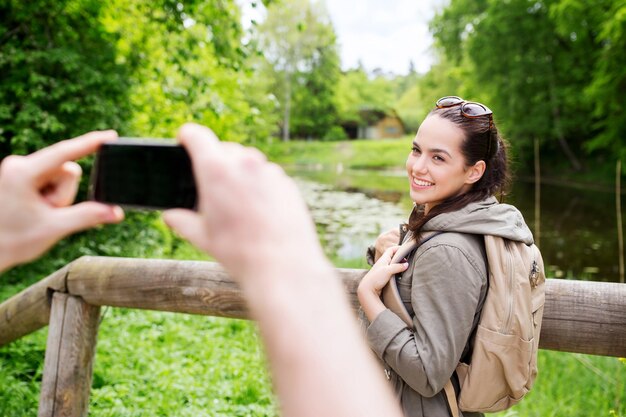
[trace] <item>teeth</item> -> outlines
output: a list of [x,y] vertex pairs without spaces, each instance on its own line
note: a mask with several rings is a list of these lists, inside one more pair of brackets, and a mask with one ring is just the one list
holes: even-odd
[[414,184],[415,184],[419,186],[431,186],[435,184],[427,181],[426,181],[415,179],[413,180]]

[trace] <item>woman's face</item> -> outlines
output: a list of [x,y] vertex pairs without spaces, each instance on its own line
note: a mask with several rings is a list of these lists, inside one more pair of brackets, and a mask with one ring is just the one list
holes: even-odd
[[413,141],[412,150],[407,159],[406,166],[410,187],[410,197],[418,205],[425,205],[426,214],[435,206],[449,197],[462,194],[471,189],[472,184],[480,179],[484,170],[484,162],[480,161],[471,167],[467,167],[465,159],[461,151],[461,146],[464,139],[464,132],[452,122],[436,115],[430,115],[422,123]]

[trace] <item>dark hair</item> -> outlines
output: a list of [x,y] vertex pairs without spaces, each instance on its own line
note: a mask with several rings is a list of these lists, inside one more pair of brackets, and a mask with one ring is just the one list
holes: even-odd
[[493,195],[499,194],[501,200],[509,187],[509,180],[507,150],[507,144],[500,135],[494,122],[490,124],[490,117],[468,118],[461,113],[460,106],[455,106],[444,108],[435,108],[426,117],[437,116],[450,121],[464,132],[464,140],[461,145],[461,151],[465,159],[466,168],[481,160],[485,161],[486,167],[483,175],[466,193],[448,198],[431,209],[428,214],[424,214],[424,206],[416,206],[409,218],[408,229],[413,232],[415,236],[419,236],[422,227],[430,220],[440,214],[459,210],[468,204],[474,202],[481,201]]

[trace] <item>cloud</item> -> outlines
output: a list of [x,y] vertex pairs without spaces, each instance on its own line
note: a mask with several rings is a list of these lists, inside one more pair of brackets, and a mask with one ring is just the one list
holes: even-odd
[[360,60],[368,70],[378,68],[398,74],[407,73],[411,59],[419,72],[426,72],[433,61],[429,53],[432,41],[428,28],[428,23],[434,14],[435,8],[442,2],[438,0],[391,0],[384,2],[377,0],[327,0],[327,6],[337,33],[341,51],[343,69],[355,68]]
[[[433,41],[428,29],[428,23],[446,0],[324,0],[338,37],[342,65],[343,69],[356,68],[360,60],[368,71],[379,68],[386,72],[398,74],[407,74],[411,60],[419,73],[427,72],[432,63],[431,48]],[[262,20],[264,16],[264,8],[259,1],[256,8],[250,7],[254,0],[236,0],[242,8],[242,23],[249,28],[251,18]]]

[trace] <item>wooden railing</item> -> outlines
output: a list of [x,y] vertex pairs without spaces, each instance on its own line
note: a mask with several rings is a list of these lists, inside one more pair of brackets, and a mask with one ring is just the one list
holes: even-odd
[[[82,257],[0,304],[0,345],[4,345],[49,325],[38,417],[65,416],[85,416],[87,411],[100,312],[100,306],[109,306],[144,309],[235,318],[247,318],[246,306],[239,289],[217,263],[203,262],[97,257]],[[626,357],[626,284],[548,279],[546,289],[546,301],[540,343],[542,349],[610,356]],[[356,288],[366,270],[338,269],[353,308],[357,309]]]

